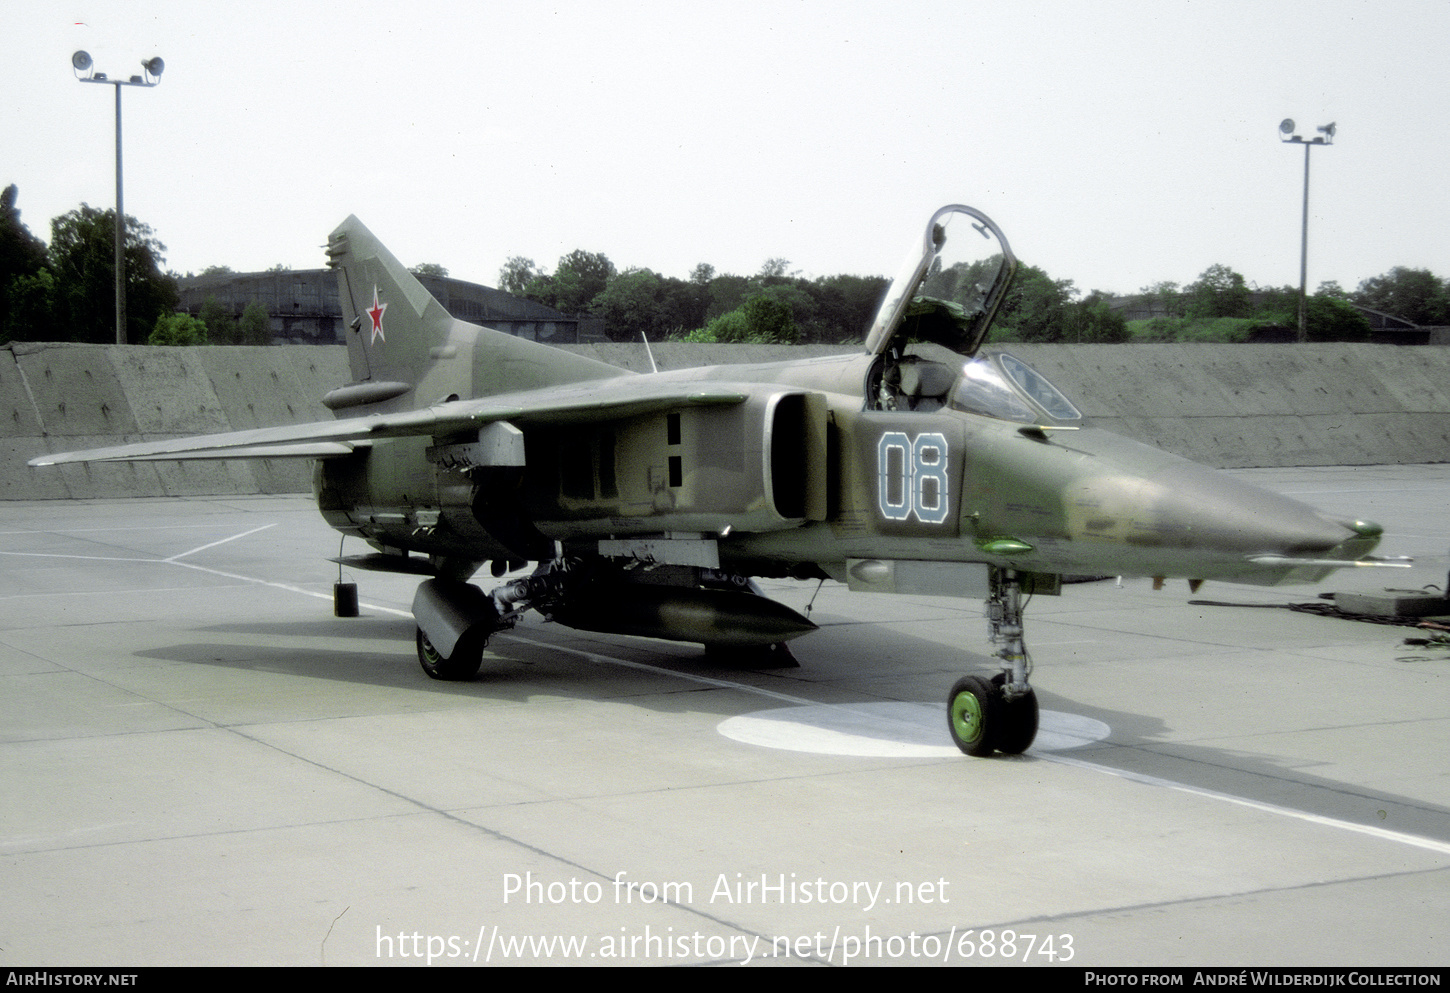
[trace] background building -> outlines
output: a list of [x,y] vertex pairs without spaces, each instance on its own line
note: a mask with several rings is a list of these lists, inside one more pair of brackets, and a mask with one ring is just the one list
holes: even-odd
[[[258,301],[269,314],[273,344],[344,344],[337,275],[330,268],[239,273],[220,273],[179,278],[179,310],[198,317],[207,298],[212,298],[236,318],[240,316],[250,301]],[[580,316],[570,316],[543,305],[496,289],[449,277],[419,275],[419,280],[454,317],[525,338],[555,344],[605,341],[602,321]]]

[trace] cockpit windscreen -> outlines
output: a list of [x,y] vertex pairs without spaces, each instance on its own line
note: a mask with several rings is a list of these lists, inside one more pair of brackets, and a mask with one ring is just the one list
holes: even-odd
[[1001,352],[991,355],[981,355],[965,362],[952,393],[949,405],[955,409],[1022,423],[1058,422],[1080,420],[1081,415],[1068,399],[1038,372],[1011,354]]

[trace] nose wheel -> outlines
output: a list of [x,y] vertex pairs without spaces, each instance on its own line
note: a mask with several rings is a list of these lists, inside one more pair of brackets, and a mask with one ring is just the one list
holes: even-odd
[[978,675],[964,676],[953,685],[948,697],[948,725],[953,741],[964,754],[976,757],[985,757],[997,752],[1010,755],[1023,753],[1032,743],[1038,730],[1039,712],[1035,692],[1029,688],[1024,694],[1009,700],[1004,694],[1005,675],[1001,674],[990,680]]
[[[1011,755],[1020,754],[1028,749],[1035,739],[1039,724],[1039,711],[1035,691],[1029,687],[1024,694],[1009,699],[1004,695],[1000,698],[998,736],[995,743],[998,751]],[[992,685],[994,692],[1001,694],[1006,681],[1006,673],[993,677]]]
[[989,682],[980,676],[970,675],[961,678],[953,686],[948,698],[948,724],[953,740],[964,754],[979,757],[990,755],[994,750],[1000,720],[998,715],[1000,698]]

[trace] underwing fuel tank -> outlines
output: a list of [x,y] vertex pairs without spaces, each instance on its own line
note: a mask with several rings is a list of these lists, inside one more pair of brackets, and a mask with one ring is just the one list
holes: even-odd
[[763,596],[737,590],[622,584],[609,589],[596,586],[586,595],[572,597],[549,610],[551,619],[573,628],[604,633],[630,635],[735,648],[771,646],[817,630],[817,626],[797,611]]

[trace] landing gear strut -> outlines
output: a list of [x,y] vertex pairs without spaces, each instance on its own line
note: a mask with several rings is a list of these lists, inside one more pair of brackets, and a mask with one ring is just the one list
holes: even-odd
[[1033,744],[1038,727],[1038,708],[1035,693],[1028,683],[1031,664],[1023,642],[1021,585],[1015,571],[993,569],[991,595],[986,602],[990,641],[1001,646],[995,654],[1001,661],[1003,671],[990,680],[978,675],[966,675],[953,685],[948,698],[948,725],[954,741],[960,750],[971,756],[986,756],[997,750],[1005,754],[1020,754]]

